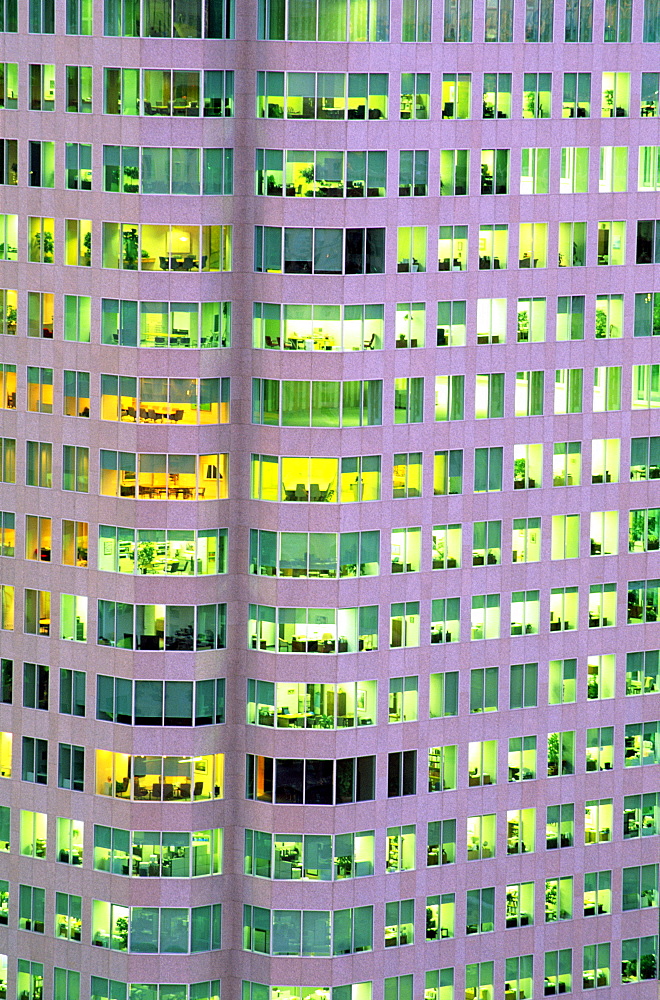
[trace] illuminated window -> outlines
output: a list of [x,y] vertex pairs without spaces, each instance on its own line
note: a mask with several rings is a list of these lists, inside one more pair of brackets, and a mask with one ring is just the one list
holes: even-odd
[[[577,661],[573,658],[549,660],[548,697],[548,704],[572,703],[576,701],[576,683]],[[551,631],[559,629],[553,629],[553,622],[551,617]]]
[[548,733],[547,742],[547,776],[575,774],[575,731]]
[[[408,226],[397,228],[397,272],[426,272],[427,240],[427,226]],[[360,271],[348,271],[348,260],[346,273],[363,273]],[[327,271],[320,271],[315,267],[315,273],[331,273]],[[367,273],[374,272],[369,267],[369,263],[367,262]],[[383,271],[385,267],[381,266],[378,270]]]
[[[474,934],[492,932],[494,928],[494,888],[482,888],[467,891],[466,898],[466,934]],[[466,970],[466,984],[470,985],[476,977],[480,992],[475,992],[475,996],[486,997],[492,1000],[492,991],[485,992],[484,988],[492,987],[492,961],[475,966],[468,966]],[[481,841],[482,850],[488,850],[485,841]],[[495,817],[476,817],[485,820],[492,819],[494,824]],[[468,830],[470,821],[468,818]],[[488,967],[486,972],[484,966]]]
[[[483,112],[482,117],[486,119],[503,118],[507,119],[511,117],[511,73],[484,73],[483,84]],[[505,28],[500,19],[499,31],[512,32],[512,25],[509,19],[512,12],[512,0],[491,0],[490,4],[486,9],[486,36],[490,33],[496,37],[486,37],[485,41],[512,41],[512,37],[508,39],[497,38],[498,30],[498,5],[501,20],[503,12],[508,24]]]
[[481,195],[502,194],[507,194],[509,189],[509,169],[510,149],[481,149],[481,187],[480,191]]
[[533,518],[518,518],[513,520],[512,531],[512,562],[535,562],[540,560],[541,529],[541,522],[539,517]]
[[[613,818],[612,799],[593,800],[585,802],[584,818],[585,828],[585,845],[612,841],[612,822]],[[655,904],[657,907],[657,873],[656,871],[655,888]],[[626,878],[624,868],[624,887]]]
[[502,521],[474,521],[473,526],[472,559],[472,566],[501,564],[501,535]]
[[454,196],[467,195],[469,191],[469,175],[470,149],[458,149],[454,150],[440,150],[440,194]]
[[619,192],[626,191],[628,187],[627,179],[628,175],[628,146],[601,146],[600,153],[599,192]]
[[467,269],[468,238],[468,226],[440,226],[438,238],[438,270],[445,271],[459,271]]
[[[592,439],[592,483],[619,482],[620,448],[620,439]],[[647,444],[649,439],[632,439],[645,441]],[[633,477],[631,463],[631,479]]]
[[[492,858],[496,856],[496,814],[490,814],[479,816],[467,816],[467,860],[478,860]],[[466,933],[477,933],[477,930],[469,930],[469,925]],[[468,920],[468,924],[477,922]]]
[[[441,99],[443,119],[470,119],[471,92],[471,75],[460,73],[444,73],[442,77],[442,94]],[[470,9],[470,20],[469,32],[471,37],[471,26],[472,0],[448,0],[445,9],[445,18],[450,10],[456,11],[458,7]],[[447,39],[447,23],[445,19],[445,40],[472,40],[465,38],[455,38]]]
[[461,524],[451,524],[447,525],[437,525],[432,528],[432,569],[442,569],[461,567],[462,528]]
[[630,72],[602,72],[602,90],[601,117],[627,117],[630,112]]
[[580,514],[571,515],[552,515],[551,560],[561,560],[579,557],[580,537]]
[[428,792],[438,792],[444,790],[457,789],[457,745],[430,747],[428,753]]
[[547,266],[547,245],[548,223],[519,223],[519,268],[543,268]]
[[523,91],[522,118],[551,118],[552,82],[552,73],[523,73]]

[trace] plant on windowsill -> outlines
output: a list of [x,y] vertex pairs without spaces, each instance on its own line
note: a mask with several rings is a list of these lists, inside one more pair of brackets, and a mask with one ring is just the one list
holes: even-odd
[[596,339],[604,339],[607,335],[607,319],[606,312],[601,309],[597,309],[595,319],[595,335]]
[[5,320],[8,333],[15,333],[17,322],[17,311],[15,307],[9,306],[6,310]]
[[116,938],[119,940],[120,948],[117,950],[127,950],[128,942],[128,919],[124,917],[118,917],[115,923]]
[[548,737],[548,776],[557,776],[559,772],[559,737],[557,733],[551,733]]
[[85,233],[83,241],[83,250],[81,256],[83,263],[88,267],[91,263],[91,242],[92,236],[91,229]]
[[135,228],[123,233],[123,263],[124,269],[137,269],[138,255],[138,231]]
[[352,856],[335,856],[335,862],[337,873],[337,877],[350,877],[352,870]]

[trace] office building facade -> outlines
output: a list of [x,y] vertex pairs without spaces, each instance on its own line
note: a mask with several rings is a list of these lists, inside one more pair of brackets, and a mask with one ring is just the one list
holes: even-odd
[[660,708],[658,592],[660,356],[659,235],[660,146],[657,0],[95,0],[0,0],[0,588],[0,996],[32,1000],[518,1000],[595,990],[604,998],[657,999]]

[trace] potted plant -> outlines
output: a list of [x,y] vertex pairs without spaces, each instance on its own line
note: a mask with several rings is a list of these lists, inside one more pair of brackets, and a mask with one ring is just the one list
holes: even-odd
[[135,228],[123,233],[123,265],[125,269],[137,269],[138,253],[138,231]]
[[5,320],[6,320],[7,333],[16,333],[17,317],[17,309],[13,306],[8,306],[6,310]]
[[559,737],[557,733],[550,733],[548,736],[548,776],[556,776],[559,772]]
[[141,573],[145,574],[153,572],[155,552],[155,545],[150,541],[144,541],[139,543],[137,556],[138,562],[138,567]]
[[90,229],[85,234],[83,240],[83,250],[81,255],[82,263],[86,266],[90,266],[91,260],[92,234]]
[[519,458],[514,460],[514,488],[519,488],[517,489],[525,488],[526,482],[526,458]]
[[54,258],[54,243],[53,232],[50,230],[44,230],[43,232],[35,234],[34,241],[36,249],[37,257],[45,263],[52,263]]
[[606,312],[601,309],[596,309],[595,326],[595,335],[596,339],[604,339],[607,335],[607,319]]

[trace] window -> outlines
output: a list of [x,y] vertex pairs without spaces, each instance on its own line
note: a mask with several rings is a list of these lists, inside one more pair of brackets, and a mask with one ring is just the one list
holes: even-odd
[[507,811],[507,855],[530,852],[535,852],[535,834],[536,812],[535,808],[512,810]]
[[[402,42],[431,42],[431,0],[404,0],[402,11]],[[393,997],[393,1000],[404,1000],[404,998]]]
[[34,337],[52,340],[54,327],[54,297],[53,293],[28,292],[28,316],[27,333],[28,337]]
[[626,72],[602,72],[602,92],[601,117],[628,117],[630,110],[630,74]]
[[512,562],[535,562],[540,560],[540,545],[541,539],[540,518],[515,518],[512,524]]
[[[584,819],[585,825],[585,844],[592,844],[612,840],[612,799],[585,801]],[[625,883],[625,868],[624,870],[624,885]]]
[[82,921],[81,909],[82,905],[82,897],[60,892],[55,892],[55,937],[75,941],[81,941]]
[[546,815],[546,850],[555,849],[574,846],[574,803],[547,806]]
[[509,687],[509,705],[510,709],[537,707],[538,664],[534,661],[529,663],[515,664],[510,666]]
[[[388,117],[388,74],[349,73],[348,77],[342,73],[305,73],[257,72],[257,117],[321,119],[382,119]],[[233,72],[231,78],[231,112],[233,115]],[[221,81],[215,83],[218,90]]]
[[[586,244],[587,222],[559,222],[559,244],[558,267],[582,266],[586,265]],[[568,316],[564,315],[574,312],[569,308],[561,309],[560,306],[565,302],[567,307],[571,302],[571,297],[559,297],[558,302],[557,333],[557,340],[570,339],[582,339],[582,336],[559,336],[560,328],[563,333],[571,329],[568,325]],[[583,297],[578,296],[572,297],[575,302],[583,301]]]
[[567,0],[565,20],[565,42],[585,42],[590,43],[592,39],[592,21],[593,15],[592,0]]
[[517,342],[545,342],[546,322],[546,298],[532,298],[530,299],[518,299],[517,306]]
[[384,1000],[413,1000],[413,974],[399,976],[389,977],[384,980]]
[[616,583],[596,584],[590,586],[589,597],[589,627],[610,627],[616,625],[616,613],[617,591]]
[[628,983],[646,979],[655,979],[656,975],[658,955],[658,935],[646,937],[623,940],[621,948],[621,983]]
[[48,745],[46,740],[29,737],[22,737],[22,780],[47,785],[47,759]]
[[558,442],[553,445],[553,486],[564,486],[581,485],[581,465],[582,461],[581,442]]
[[361,801],[373,800],[375,792],[375,756],[324,760],[315,759],[309,760],[264,757],[247,754],[246,759],[246,798],[279,803],[293,803],[313,805],[330,805]]
[[17,247],[18,235],[17,231],[18,223],[18,215],[0,214],[0,238],[2,238],[0,245],[0,259],[7,260],[17,260]]
[[[562,117],[590,117],[591,73],[564,73],[563,82],[563,94]],[[588,150],[581,151],[586,163],[588,165]],[[584,182],[586,191],[588,182],[585,176]],[[584,176],[586,170],[582,169],[580,173]]]
[[429,115],[430,91],[430,77],[428,73],[401,73],[400,119],[427,119]]
[[468,226],[440,226],[438,233],[438,270],[445,271],[461,271],[467,269],[468,237]]
[[[625,248],[626,226],[625,222],[598,222],[598,265],[622,265],[625,261]],[[638,259],[640,250],[639,233],[643,223],[638,223]],[[649,241],[642,241],[642,247],[647,246]],[[649,257],[648,263],[654,258]],[[644,234],[647,230],[641,230]]]
[[53,370],[49,368],[40,368],[27,366],[27,411],[52,413],[53,391]]
[[473,538],[472,565],[495,565],[501,563],[501,521],[475,521],[473,525]]
[[82,567],[87,567],[89,523],[62,519],[62,565],[68,565]]
[[58,747],[58,787],[78,791],[84,791],[84,747],[60,743]]
[[514,489],[530,489],[542,487],[543,448],[542,444],[514,445]]
[[497,782],[497,739],[483,742],[472,742],[468,744],[468,783],[469,787],[494,784]]
[[[19,929],[28,930],[43,934],[44,930],[45,890],[40,888],[21,884],[19,888]],[[19,960],[19,968],[22,961]]]
[[547,194],[549,190],[549,175],[550,153],[549,148],[523,148],[521,151],[520,194]]
[[659,667],[660,663],[660,650],[645,650],[637,652],[627,652],[626,657],[626,695],[638,695],[650,693],[658,693],[660,689]]
[[610,770],[613,765],[613,727],[592,728],[587,728],[586,755],[586,771]]
[[486,7],[485,17],[484,42],[513,42],[513,0],[492,0]]
[[536,778],[536,753],[537,741],[536,736],[509,737],[508,762],[508,781],[522,781]]
[[16,409],[16,365],[4,364],[0,363],[0,408],[12,409]]
[[[134,686],[131,681],[102,675],[97,676],[96,719],[130,725],[154,725],[183,726],[216,724],[225,722],[225,679],[219,678],[193,682],[179,681],[136,681]],[[267,696],[262,688],[268,686],[263,682],[258,682],[260,696],[268,698],[270,705],[259,705],[259,723],[266,725],[273,725],[273,684]],[[248,722],[255,722],[254,709],[254,692],[252,692],[248,712]],[[374,682],[364,682],[367,688]]]
[[580,527],[580,515],[552,515],[551,560],[558,560],[579,557]]
[[472,38],[473,5],[471,0],[447,0],[444,5],[444,41],[471,42]]
[[502,488],[502,458],[503,450],[501,446],[491,448],[476,448],[474,454],[474,493],[489,492],[499,492]]
[[631,438],[630,476],[631,480],[642,480],[660,478],[660,437]]
[[13,701],[13,660],[4,658],[0,659],[0,704],[6,704],[11,705]]
[[60,638],[70,641],[87,642],[87,596],[60,594]]
[[632,3],[627,0],[606,0],[605,9],[604,42],[631,42]]
[[0,627],[4,630],[14,630],[14,587],[6,585],[0,585]]
[[428,194],[428,150],[401,150],[399,156],[399,175],[398,190],[399,196],[424,196]]
[[658,867],[655,863],[623,869],[622,901],[622,907],[624,911],[648,907],[658,907]]
[[[619,482],[620,439],[592,439],[592,483]],[[636,439],[641,441],[650,439]]]
[[[256,575],[337,578],[378,575],[379,569],[380,532],[345,532],[340,534],[260,531],[252,529],[250,537],[250,572]],[[178,567],[174,572],[192,575],[196,570],[200,575],[226,571],[227,528],[198,533],[198,548],[209,550],[206,559],[197,568],[192,558]],[[167,547],[163,546],[163,558],[159,559],[151,571],[161,574],[167,573],[169,560],[178,551],[180,555],[195,552],[193,532],[168,532]],[[111,526],[103,526],[106,535],[112,532],[119,538],[133,532],[129,529],[115,529]],[[119,571],[138,572],[132,561],[122,567],[120,558]],[[164,543],[165,533],[141,532],[137,534],[145,539],[156,534]],[[185,539],[189,543],[183,551],[180,543]]]
[[539,591],[521,591],[511,593],[511,635],[537,634],[539,630]]
[[[657,117],[658,111],[659,74],[651,72],[641,74],[640,110],[641,117]],[[645,5],[645,10],[652,11],[653,25],[652,31],[656,32],[655,21],[658,15],[655,9],[656,7],[654,0],[649,0]]]
[[[163,770],[166,777],[177,778],[180,794],[175,801],[197,801],[223,798],[224,783],[224,754],[201,755],[197,757],[148,757],[134,756],[103,750],[96,750],[95,794],[137,801],[145,799],[151,787],[150,800],[174,801],[174,780],[163,782]],[[130,775],[135,779],[131,784]],[[195,781],[191,784],[192,774]]]
[[[107,146],[103,147],[104,191],[149,194],[175,194],[186,195],[233,194],[233,150],[229,148],[186,148]],[[282,194],[282,168],[283,150],[257,151],[257,194]],[[279,185],[271,172],[267,180],[263,167],[264,151],[267,155],[267,161],[276,160]],[[327,179],[333,181],[332,194],[336,191],[335,187],[337,162],[328,153],[327,166],[333,168]],[[317,180],[326,175],[323,164],[319,163]],[[343,153],[338,153],[341,160],[339,167],[339,180],[343,177]],[[306,182],[304,194],[313,193],[314,187]],[[314,152],[297,155],[312,156],[312,172]],[[318,193],[329,193],[325,185]],[[294,194],[287,186],[287,194]],[[348,158],[359,155],[349,153]],[[385,154],[374,154],[376,158]]]
[[422,455],[418,452],[413,453],[398,453],[393,456],[393,498],[417,497],[422,495]]
[[475,668],[470,671],[470,713],[480,713],[498,711],[498,689],[499,667],[490,667],[488,668]]
[[92,66],[66,66],[66,112],[92,113]]
[[0,777],[5,778],[11,778],[12,774],[12,742],[13,738],[11,732],[0,732]]
[[471,640],[500,638],[500,594],[488,594],[486,595],[472,595],[471,624]]
[[458,693],[459,671],[448,671],[443,673],[435,673],[430,675],[429,707],[429,718],[438,718],[458,715]]
[[626,725],[625,730],[625,748],[624,763],[625,767],[640,766],[656,763],[660,760],[660,745],[659,740],[660,726],[658,722],[649,721],[649,722]]
[[59,675],[59,713],[81,717],[85,717],[85,695],[86,675],[85,671],[79,671],[66,668],[60,668]]
[[[480,888],[466,891],[466,935],[493,932],[494,928],[494,888]],[[492,963],[483,963],[481,964],[491,966],[490,984],[492,984]],[[474,995],[485,996],[482,991]],[[466,986],[470,976],[466,975]],[[487,980],[486,985],[489,985]]]
[[[158,259],[159,270],[196,271],[231,271],[232,226],[201,226],[194,225],[143,225],[104,221],[102,231],[102,267],[134,270],[152,267]],[[172,253],[172,246],[178,248]]]
[[[483,119],[506,118],[511,118],[511,73],[484,73],[483,84]],[[489,20],[494,15],[497,20],[497,5],[492,8],[486,7],[486,36],[489,33]],[[512,0],[494,0],[495,4],[500,4],[500,16],[505,7],[509,7],[508,14],[511,15]],[[498,41],[497,37],[490,38],[486,37],[484,41]],[[497,36],[497,27],[495,23],[493,34]],[[511,32],[510,23],[506,31]],[[513,39],[499,39],[500,41]]]
[[436,866],[440,864],[450,864],[456,862],[456,822],[453,818],[440,821],[428,822],[427,855],[427,866]]
[[557,732],[548,734],[547,747],[548,760],[547,767],[547,776],[553,776],[571,774],[575,774],[575,731]]
[[[389,41],[389,5],[380,0],[371,8],[365,8],[352,0],[344,0],[331,11],[326,10],[323,5],[314,3],[309,10],[292,2],[280,5],[269,0],[259,0],[258,38],[273,39],[335,41]],[[177,27],[175,21],[172,34],[176,33]],[[232,37],[227,35],[219,37]]]
[[477,860],[495,857],[496,831],[496,817],[494,813],[488,815],[467,817],[467,860]]
[[653,292],[637,293],[635,299],[634,337],[660,336],[660,294]]
[[17,0],[3,0],[0,4],[0,31],[4,32],[17,32],[17,24],[18,20],[17,9]]
[[[22,959],[18,959],[17,994],[20,995],[25,994],[26,1000],[38,1000],[43,990],[43,974],[44,968],[43,964]],[[28,889],[31,887],[23,887],[22,888]],[[45,890],[38,890],[42,892]]]
[[[590,550],[592,556],[618,554],[618,511],[614,511],[605,511],[591,512],[590,519]],[[635,551],[634,546],[629,546],[629,551]],[[657,515],[660,517],[660,510]],[[637,512],[631,512],[631,520],[632,514]]]
[[23,707],[47,711],[49,706],[49,667],[45,665],[25,662],[23,666]]
[[53,218],[28,217],[28,261],[53,264],[54,259],[54,222]]
[[216,4],[206,4],[204,13],[198,0],[194,0],[183,7],[175,3],[173,12],[170,0],[155,7],[145,3],[142,22],[140,22],[140,3],[121,3],[116,0],[110,0],[105,4],[104,35],[140,36],[140,23],[142,23],[142,36],[199,38],[203,36],[209,38],[233,38],[234,4],[229,0],[223,0]]
[[80,977],[81,973],[73,970],[56,967],[54,967],[54,984],[55,996],[64,998],[64,1000],[76,1000],[80,995]]
[[29,64],[29,110],[46,111],[53,111],[55,102],[55,68],[53,64]]
[[91,190],[92,184],[91,144],[66,143],[65,156],[65,172],[67,189],[80,190]]
[[419,646],[419,602],[396,603],[391,605],[390,618],[390,648]]
[[[253,346],[259,348],[292,350],[299,349],[301,343],[305,349],[322,350],[370,350],[382,348],[384,332],[384,305],[321,306],[254,303],[253,322]],[[206,321],[202,326],[211,325]]]
[[66,33],[72,35],[91,35],[93,22],[92,6],[93,0],[67,0],[66,11]]
[[[140,70],[136,68],[106,68],[104,72],[104,111],[108,114],[145,115],[172,114],[171,94],[183,94],[187,100],[180,99],[174,108],[174,114],[198,117],[202,107],[204,117],[233,117],[234,89],[234,71],[206,70],[200,83],[200,73],[195,71],[175,70]],[[141,75],[143,85],[142,90],[144,99],[141,103]],[[281,78],[282,74],[267,74]]]
[[[471,75],[460,73],[444,73],[442,77],[442,90],[441,99],[443,119],[470,119],[471,92]],[[471,12],[472,0],[446,0],[445,13],[448,8],[460,6],[470,6],[470,35],[471,33]],[[450,39],[454,40],[468,40],[466,39]],[[447,32],[445,27],[445,40]]]
[[[560,184],[559,188],[560,194],[587,193],[589,185],[589,147],[562,147],[561,152]],[[585,255],[586,223],[567,222],[560,224],[560,249],[559,266],[580,266],[586,264]]]
[[507,310],[507,300],[503,298],[497,299],[477,299],[477,344],[497,344],[506,342]]
[[395,378],[394,383],[394,424],[413,423],[421,423],[423,419],[424,387],[424,377],[415,378]]
[[660,261],[660,225],[654,220],[645,220],[637,222],[636,263],[640,264],[655,263]]
[[435,421],[463,420],[464,416],[464,375],[437,375],[435,381]]
[[552,0],[525,0],[525,42],[553,42],[553,5]]
[[593,412],[599,412],[613,411],[621,409],[621,376],[622,368],[618,367],[594,367],[593,386]]
[[389,722],[392,723],[418,720],[418,676],[408,676],[406,677],[391,677],[389,681]]
[[434,495],[462,494],[463,450],[451,450],[435,452],[434,459]]
[[[28,145],[28,186],[54,188],[54,176],[55,144],[51,141],[30,141]],[[14,150],[14,166],[17,154]]]
[[571,992],[572,986],[572,949],[563,949],[562,950],[546,952],[544,962],[545,977],[544,982],[544,991],[546,995],[552,995],[564,992]]
[[[426,271],[426,226],[399,226],[397,233],[397,272]],[[385,269],[381,266],[381,271]]]
[[573,906],[573,877],[562,877],[545,880],[545,923],[571,919]]
[[28,23],[30,33],[36,33],[53,34],[55,29],[55,7],[54,0],[30,0],[29,5],[29,19]]
[[412,825],[400,827],[391,827],[387,829],[386,850],[386,872],[415,869],[416,826]]
[[[506,269],[508,265],[508,224],[500,225],[479,225],[479,269]],[[493,303],[492,307],[497,311],[498,300],[478,300],[478,302]],[[480,339],[482,333],[478,332],[477,343],[486,343],[490,341]],[[480,331],[483,324],[479,322],[480,317],[478,312],[478,330]],[[490,342],[499,342],[494,335]],[[502,330],[502,342],[505,338],[505,330]],[[506,300],[499,300],[505,307]]]
[[26,485],[52,488],[52,444],[26,441]]
[[396,341],[395,346],[399,348],[424,346],[425,342],[426,312],[425,302],[413,302],[397,304],[395,319],[395,333]]
[[89,476],[89,448],[64,445],[63,450],[62,481],[62,489],[72,491],[87,493]]
[[428,755],[428,792],[438,792],[444,790],[457,789],[457,745],[450,746],[438,746],[429,748]]
[[92,903],[92,942],[99,946],[121,951],[128,951],[130,934],[130,951],[140,953],[192,953],[219,949],[221,934],[221,904],[187,908],[125,907],[94,899]]
[[[286,426],[355,426],[380,424],[382,420],[382,384],[380,380],[333,382],[283,381],[267,379],[252,379],[252,422],[256,424],[270,424]],[[102,376],[102,416],[107,419],[154,421],[168,417],[186,423],[219,423],[229,421],[229,379],[139,379],[139,418],[136,412],[137,387],[124,376]],[[159,406],[158,410],[146,407]]]
[[543,268],[547,266],[547,243],[548,223],[519,223],[519,268]]
[[523,89],[522,118],[551,118],[552,73],[523,73]]
[[214,348],[227,346],[230,339],[231,311],[229,302],[188,303],[164,302],[137,302],[130,300],[102,299],[101,342],[105,344],[138,347]]
[[[7,289],[0,289],[0,335],[16,335],[18,295],[17,290]],[[0,258],[3,256],[0,251]]]
[[481,195],[502,194],[507,194],[509,189],[509,163],[510,149],[481,149],[481,186],[480,191]]
[[414,899],[409,899],[385,903],[385,919],[384,940],[385,948],[414,943]]
[[[506,928],[534,925],[534,882],[521,883],[506,885]],[[507,980],[514,978],[509,975],[509,962],[515,960],[507,960]]]
[[621,147],[603,146],[600,150],[599,192],[619,192],[627,190],[628,159],[628,147]]
[[393,752],[388,754],[388,777],[387,781],[388,797],[412,795],[416,794],[416,782],[417,750],[412,750],[400,752]]
[[432,599],[431,606],[431,643],[456,642],[460,641],[460,598]]
[[[504,416],[504,383],[505,377],[504,373],[491,373],[487,374],[476,374],[475,379],[475,419],[481,419],[499,418]],[[444,376],[437,376],[436,379],[442,379]]]
[[91,266],[92,244],[92,225],[91,220],[65,219],[65,264],[73,266]]
[[51,626],[51,595],[50,591],[31,589],[24,589],[24,630],[25,634],[44,635],[49,635]]
[[20,810],[20,855],[45,859],[47,843],[47,815],[44,813]]
[[467,195],[469,191],[469,167],[470,149],[458,149],[454,150],[440,150],[440,194],[454,196]]
[[514,398],[515,406],[515,416],[528,416],[543,415],[544,377],[544,371],[524,371],[516,373],[515,394]]

